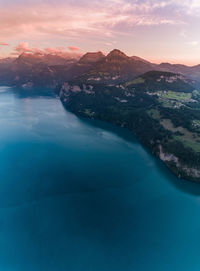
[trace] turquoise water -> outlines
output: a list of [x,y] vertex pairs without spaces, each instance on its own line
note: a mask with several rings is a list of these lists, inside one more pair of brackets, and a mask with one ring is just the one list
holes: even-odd
[[29,91],[15,90],[1,86],[0,91],[0,247],[0,271],[7,271],[134,271],[155,271],[200,270],[200,185],[179,180],[170,173],[163,165],[148,153],[128,131],[101,122],[81,120],[64,109],[58,98],[50,93],[44,94],[40,89],[34,94]]

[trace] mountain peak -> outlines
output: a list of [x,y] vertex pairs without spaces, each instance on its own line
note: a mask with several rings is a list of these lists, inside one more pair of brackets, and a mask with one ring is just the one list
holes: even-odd
[[125,53],[124,53],[121,51],[117,49],[115,49],[111,51],[107,56],[107,58],[112,57],[129,58],[128,57]]
[[99,52],[89,52],[83,55],[79,61],[79,63],[84,63],[82,64],[89,63],[93,63],[101,61],[105,56],[104,55],[101,51],[97,51]]
[[112,50],[109,54],[108,54],[106,58],[106,62],[116,63],[114,64],[119,63],[117,64],[124,62],[122,63],[127,62],[125,63],[129,62],[130,58],[125,54],[121,51],[117,49]]
[[22,64],[22,63],[25,64],[34,64],[38,63],[42,61],[42,55],[40,54],[36,54],[24,52],[23,53],[19,55],[17,59],[16,58],[15,63]]

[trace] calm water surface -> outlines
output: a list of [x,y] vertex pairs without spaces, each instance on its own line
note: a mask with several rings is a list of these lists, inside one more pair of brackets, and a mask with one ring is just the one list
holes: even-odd
[[139,271],[172,271],[179,270],[200,271],[200,185],[179,180],[175,177],[158,161],[148,153],[128,131],[99,122],[82,120],[65,110],[59,100],[54,96],[39,90],[34,94],[28,91],[15,90],[1,86],[0,91],[0,249],[0,271]]

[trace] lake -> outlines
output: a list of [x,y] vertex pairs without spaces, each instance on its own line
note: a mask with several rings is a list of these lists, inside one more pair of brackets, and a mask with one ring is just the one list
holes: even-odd
[[59,99],[51,91],[43,90],[19,90],[6,87],[0,87],[0,242],[0,271],[134,271],[175,271],[179,270],[192,271],[200,270],[200,184],[191,183],[177,178],[168,171],[164,165],[150,154],[136,139],[131,133],[126,130],[101,122],[81,119],[64,109]]

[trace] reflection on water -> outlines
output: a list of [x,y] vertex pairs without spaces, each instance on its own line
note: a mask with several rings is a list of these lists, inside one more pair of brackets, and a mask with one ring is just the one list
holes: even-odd
[[199,256],[200,240],[199,234],[200,228],[200,186],[183,180],[179,180],[168,171],[162,163],[150,155],[128,131],[100,122],[81,119],[64,110],[58,98],[50,91],[37,90],[36,94],[32,91],[9,89],[1,87],[0,92],[0,253],[0,270],[25,271],[46,270],[50,271],[121,270],[146,270],[162,271],[175,270],[199,270],[200,266]]

